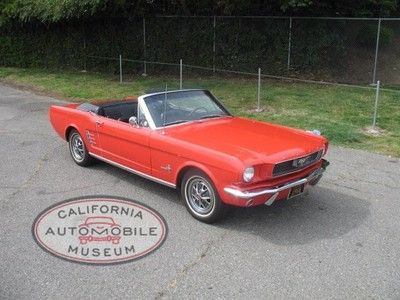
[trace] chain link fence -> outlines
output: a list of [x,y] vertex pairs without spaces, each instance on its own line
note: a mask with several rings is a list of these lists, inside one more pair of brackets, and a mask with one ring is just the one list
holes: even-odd
[[98,70],[119,73],[119,56],[122,56],[124,72],[146,74],[166,73],[179,74],[179,62],[182,58],[185,70],[194,74],[211,75],[219,72],[257,75],[259,67],[262,71],[262,75],[275,78],[357,85],[363,86],[373,84],[380,80],[384,88],[397,89],[400,85],[400,18],[316,18],[294,17],[233,17],[211,16],[201,17],[160,16],[130,19],[111,18],[64,24],[45,25],[37,24],[13,25],[0,29],[0,64],[6,66],[29,67],[70,67],[79,69]]
[[4,66],[29,67],[68,68],[113,73],[122,83],[128,74],[168,74],[180,79],[180,87],[184,87],[183,79],[195,76],[206,76],[221,75],[225,77],[238,75],[252,78],[259,83],[256,89],[258,109],[260,105],[260,85],[261,79],[269,78],[288,81],[361,88],[366,89],[375,94],[377,80],[381,82],[381,91],[400,92],[400,18],[331,18],[281,17],[229,17],[215,16],[193,17],[171,16],[124,19],[118,18],[97,19],[89,21],[47,26],[42,24],[11,25],[0,29],[0,64]]
[[82,42],[87,60],[92,63],[84,67],[102,68],[111,68],[115,73],[116,64],[111,62],[122,56],[125,72],[158,73],[176,73],[179,68],[179,62],[182,58],[185,67],[196,73],[207,74],[221,72],[257,75],[258,68],[261,68],[263,76],[286,79],[359,85],[374,84],[379,79],[384,87],[395,88],[400,85],[400,19],[368,18],[314,18],[292,17],[188,17],[163,16],[128,20],[115,19],[101,20],[93,25],[85,24]]

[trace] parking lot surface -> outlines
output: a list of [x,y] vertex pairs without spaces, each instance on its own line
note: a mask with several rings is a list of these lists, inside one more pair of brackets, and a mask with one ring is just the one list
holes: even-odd
[[[310,190],[306,196],[276,203],[272,206],[233,210],[228,217],[218,224],[206,225],[193,219],[180,201],[175,190],[157,184],[103,163],[99,163],[89,168],[78,167],[71,159],[65,142],[53,132],[47,116],[48,106],[58,100],[15,89],[0,83],[0,299],[38,299],[117,298],[128,297],[138,299],[213,298],[400,298],[400,163],[398,159],[366,152],[335,147],[331,147],[328,158],[332,164],[318,186]],[[43,251],[35,242],[31,233],[32,222],[40,212],[57,202],[77,196],[106,194],[124,197],[140,201],[154,208],[164,216],[169,228],[168,236],[163,246],[149,256],[124,264],[105,266],[83,265],[62,260]]]

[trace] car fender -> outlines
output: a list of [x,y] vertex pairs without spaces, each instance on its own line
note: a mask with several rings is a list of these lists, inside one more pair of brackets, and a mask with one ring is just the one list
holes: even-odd
[[96,133],[96,129],[95,124],[93,117],[90,113],[78,110],[73,107],[65,106],[60,106],[54,105],[49,107],[49,118],[52,125],[55,130],[59,136],[65,140],[68,140],[69,131],[73,128],[78,131],[85,143],[85,144],[89,151],[94,151],[92,144],[88,139],[86,132],[86,130],[90,130],[91,132]]
[[76,123],[69,123],[71,124],[67,124],[66,127],[64,131],[64,138],[67,142],[68,140],[70,131],[73,129],[75,129],[82,137],[82,138],[86,140],[86,138],[84,134],[80,128]]
[[182,179],[185,172],[189,169],[195,168],[201,171],[207,175],[211,180],[215,187],[219,195],[222,196],[224,186],[229,182],[237,179],[237,175],[233,172],[229,171],[216,167],[204,164],[194,161],[186,161],[180,165],[176,173],[175,182],[178,189]]

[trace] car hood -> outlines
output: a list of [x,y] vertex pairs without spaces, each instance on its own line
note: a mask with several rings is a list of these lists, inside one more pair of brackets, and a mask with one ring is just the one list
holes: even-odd
[[322,137],[304,131],[259,121],[236,117],[224,117],[226,118],[211,119],[188,123],[164,129],[164,133],[180,141],[189,143],[236,157],[244,162],[253,163],[261,162],[268,163],[274,163],[299,157],[315,152],[324,148],[326,140]]

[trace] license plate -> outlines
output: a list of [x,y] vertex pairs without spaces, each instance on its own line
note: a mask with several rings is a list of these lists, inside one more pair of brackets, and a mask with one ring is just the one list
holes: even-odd
[[289,193],[288,199],[299,195],[303,193],[304,191],[304,184],[302,184],[297,186],[296,186],[291,189]]

